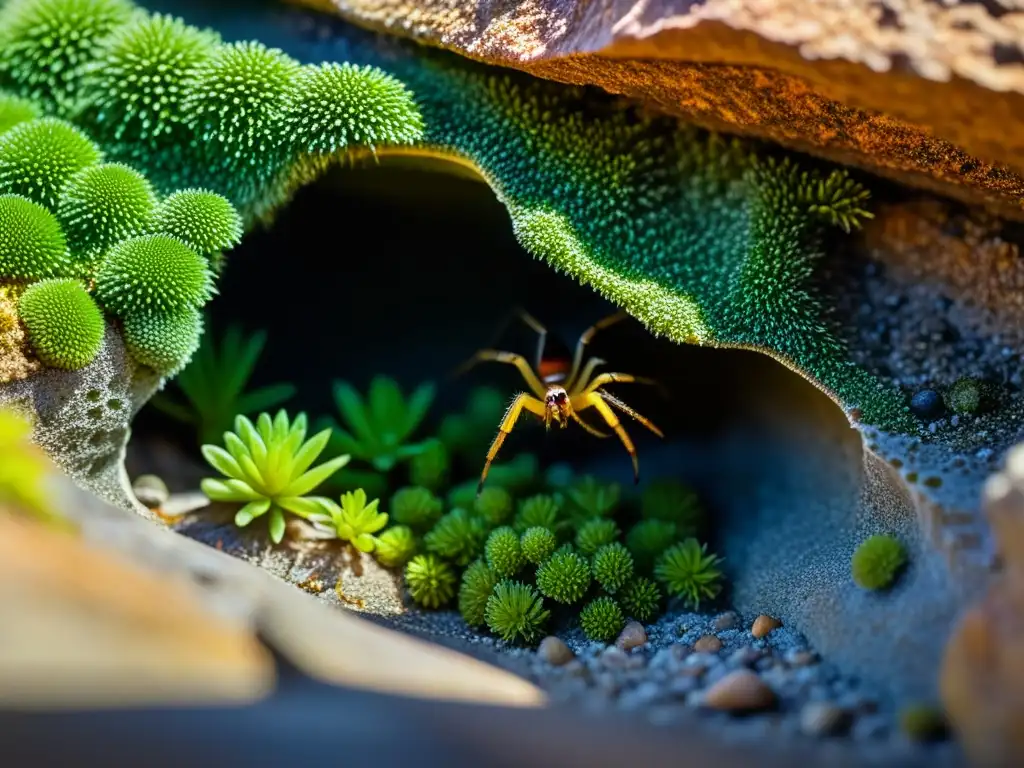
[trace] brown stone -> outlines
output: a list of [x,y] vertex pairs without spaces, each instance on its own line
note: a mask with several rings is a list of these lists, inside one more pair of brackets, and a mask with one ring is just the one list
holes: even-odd
[[721,631],[739,628],[741,621],[739,615],[734,611],[728,611],[719,615],[714,619],[713,626],[716,631]]
[[447,48],[467,56],[565,83],[595,85],[708,127],[761,138],[965,200],[989,204],[1004,215],[1024,218],[1024,133],[1007,128],[1024,123],[1024,68],[1020,64],[1021,13],[996,12],[994,3],[945,3],[917,0],[882,7],[874,0],[825,0],[813,4],[792,0],[705,0],[596,0],[581,5],[571,0],[484,2],[469,0],[291,0],[296,3],[334,11],[362,25]]
[[616,641],[616,646],[623,650],[628,650],[642,645],[647,642],[647,636],[643,625],[635,621],[630,621],[623,629]]
[[755,673],[745,668],[730,673],[709,688],[704,694],[703,702],[708,708],[732,712],[758,711],[771,707],[776,701],[775,692]]
[[694,644],[694,651],[704,653],[716,653],[720,651],[722,647],[722,643],[720,639],[713,635],[705,635],[698,639]]
[[782,626],[781,621],[772,617],[765,615],[759,615],[754,621],[751,628],[751,633],[754,637],[759,639],[766,636],[775,629]]
[[562,640],[555,636],[548,636],[543,639],[538,647],[538,655],[545,661],[553,666],[562,666],[575,658],[574,654]]

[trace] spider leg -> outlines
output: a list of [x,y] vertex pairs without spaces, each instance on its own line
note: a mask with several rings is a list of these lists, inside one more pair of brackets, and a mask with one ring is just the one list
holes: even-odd
[[592,393],[624,412],[643,425],[659,437],[664,437],[663,432],[649,420],[643,416],[619,399],[604,390]]
[[517,368],[532,391],[538,398],[543,398],[547,390],[527,361],[522,355],[509,352],[491,349],[485,349],[479,351],[467,361],[457,368],[453,375],[458,375],[470,369],[478,363],[486,361],[495,361],[513,365]]
[[634,482],[639,484],[639,471],[638,460],[634,444],[614,412],[598,393],[590,393],[577,396],[576,400],[579,404],[579,411],[588,407],[594,407],[617,435],[631,457],[634,473]]
[[585,348],[591,341],[596,333],[628,317],[627,313],[620,311],[600,320],[582,333],[577,343],[572,368],[566,382],[566,388],[570,390],[575,383],[581,365]]
[[500,424],[498,433],[489,448],[478,486],[477,495],[481,493],[490,467],[505,439],[512,430],[518,418],[524,409],[539,416],[544,418],[547,410],[543,402],[522,391],[513,400],[507,410]]
[[589,382],[582,391],[583,394],[588,394],[597,390],[604,385],[611,383],[638,383],[658,386],[658,382],[650,378],[635,376],[631,374],[615,372],[607,372],[599,375]]
[[606,438],[610,437],[610,434],[602,432],[594,427],[579,416],[574,409],[571,412],[571,418],[584,428],[587,432],[596,437],[601,438]]
[[606,364],[605,359],[594,357],[589,359],[582,369],[577,374],[569,391],[577,394],[581,394],[587,392],[587,382],[593,375],[595,370],[601,365]]
[[488,347],[494,347],[500,339],[503,333],[514,320],[520,320],[538,334],[537,344],[535,353],[534,368],[539,368],[546,342],[547,330],[542,324],[522,307],[516,307],[504,318],[498,327]]

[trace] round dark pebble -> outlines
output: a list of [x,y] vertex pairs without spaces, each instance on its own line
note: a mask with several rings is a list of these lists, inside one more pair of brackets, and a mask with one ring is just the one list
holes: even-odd
[[943,412],[944,409],[942,397],[936,390],[926,389],[917,392],[913,396],[910,403],[910,408],[913,413],[920,418],[925,419],[931,419],[939,417]]

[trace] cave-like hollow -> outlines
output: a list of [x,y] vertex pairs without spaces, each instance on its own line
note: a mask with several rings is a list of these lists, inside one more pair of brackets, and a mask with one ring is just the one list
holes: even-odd
[[[449,373],[477,349],[488,345],[513,307],[524,307],[571,347],[583,328],[616,309],[592,291],[525,253],[514,238],[506,211],[484,184],[463,177],[384,163],[379,166],[337,170],[300,192],[269,228],[252,231],[231,254],[209,311],[211,331],[218,335],[230,321],[268,332],[269,340],[251,386],[287,380],[298,386],[288,411],[333,415],[331,380],[346,379],[362,390],[376,373],[395,377],[406,390],[426,379],[438,383],[438,395],[423,434],[448,410],[461,406],[471,386],[486,383],[512,395],[525,387],[512,367],[489,363],[458,379]],[[589,350],[608,361],[607,369],[658,378],[669,395],[638,385],[615,385],[610,388],[665,431],[664,441],[625,419],[640,456],[641,484],[669,476],[690,484],[703,498],[710,518],[709,544],[723,556],[729,582],[719,602],[751,616],[766,612],[790,621],[836,662],[901,698],[932,693],[934,671],[951,616],[939,609],[896,640],[909,642],[916,663],[895,677],[874,662],[890,641],[869,626],[863,631],[843,626],[845,610],[870,610],[883,623],[897,617],[925,593],[944,594],[943,571],[924,556],[892,598],[871,608],[849,583],[849,558],[857,538],[875,527],[870,517],[881,509],[911,539],[918,537],[913,513],[892,478],[868,471],[862,441],[838,407],[813,385],[763,354],[679,345],[651,337],[637,322],[628,321],[598,336]],[[576,426],[546,434],[536,421],[525,415],[503,449],[505,459],[525,450],[537,454],[543,465],[566,461],[576,470],[632,486],[630,459],[617,439],[595,439]],[[166,443],[198,459],[194,435],[147,405],[136,418],[126,463],[130,476],[157,470],[175,492],[195,489],[197,464],[177,475],[151,446]],[[537,338],[525,326],[511,325],[497,346],[531,356]],[[871,498],[888,499],[873,510]]]

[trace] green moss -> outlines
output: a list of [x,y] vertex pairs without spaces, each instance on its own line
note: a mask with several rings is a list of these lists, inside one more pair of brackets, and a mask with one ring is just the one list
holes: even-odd
[[851,563],[851,571],[854,582],[863,589],[880,590],[891,586],[896,577],[907,563],[907,555],[904,545],[897,539],[888,535],[874,535],[862,542],[855,551]]
[[976,413],[982,408],[984,397],[984,388],[982,383],[976,379],[968,377],[962,377],[955,382],[944,395],[944,400],[947,408],[958,415],[972,415]]
[[156,215],[155,232],[180,239],[193,250],[209,258],[222,251],[229,250],[242,241],[242,221],[240,215],[226,198],[215,193],[200,189],[185,189],[171,194],[161,203]]
[[488,565],[502,578],[514,576],[524,564],[519,535],[510,526],[503,526],[491,531],[485,545],[485,555]]
[[576,534],[575,543],[580,552],[587,556],[592,556],[602,547],[619,539],[620,531],[614,520],[597,518],[587,521],[581,525]]
[[625,619],[618,603],[612,597],[602,596],[594,599],[581,610],[579,619],[581,628],[588,639],[597,642],[609,642],[615,639],[625,626]]
[[56,218],[43,206],[19,195],[0,195],[0,276],[24,280],[30,280],[54,277],[64,274],[71,269],[64,235]]
[[84,69],[96,54],[98,42],[130,17],[132,6],[127,0],[9,0],[0,10],[0,85],[22,96],[46,104],[48,110],[70,110],[75,106]]
[[27,331],[29,340],[35,353],[44,364],[51,367],[73,370],[86,366],[96,357],[102,345],[105,325],[101,311],[80,281],[72,279],[47,279],[32,284],[22,295],[19,301],[18,311]]
[[706,554],[706,545],[699,544],[695,539],[690,538],[671,547],[662,554],[655,567],[655,577],[664,584],[671,595],[684,599],[686,604],[696,610],[703,599],[713,598],[720,592],[722,575],[717,566],[722,561],[716,554]]
[[641,512],[643,517],[649,520],[660,520],[675,524],[680,535],[685,536],[697,535],[703,521],[703,510],[696,494],[692,489],[674,480],[663,479],[652,482],[644,491],[641,497]]
[[541,593],[559,603],[570,604],[580,601],[585,595],[592,581],[590,567],[584,558],[572,551],[557,551],[537,569],[536,582]]
[[432,554],[415,555],[407,565],[405,571],[405,582],[414,601],[422,607],[433,609],[438,609],[448,604],[455,595],[457,580],[452,567]]
[[568,497],[572,504],[570,512],[576,519],[585,519],[589,517],[602,517],[610,515],[616,510],[619,504],[621,495],[621,486],[616,483],[604,483],[592,476],[584,476],[576,481],[567,491]]
[[625,585],[618,596],[622,606],[628,615],[638,621],[646,623],[652,621],[660,611],[663,595],[655,582],[646,578],[635,578]]
[[499,580],[498,575],[482,560],[475,560],[463,573],[459,590],[458,601],[459,611],[468,625],[475,627],[486,625],[486,608],[488,600]]
[[592,569],[594,577],[609,594],[615,594],[633,578],[634,566],[632,557],[627,549],[618,541],[601,546],[592,557]]
[[543,607],[543,599],[533,587],[526,584],[505,579],[497,584],[485,607],[485,619],[490,630],[507,642],[513,642],[520,640],[531,643],[539,639],[551,613]]
[[410,480],[413,484],[429,488],[435,492],[446,484],[451,466],[450,456],[442,441],[435,439],[428,439],[421,445],[421,449],[409,461]]
[[96,275],[96,296],[108,310],[122,317],[143,313],[182,313],[189,309],[199,309],[211,297],[213,289],[211,273],[205,260],[181,241],[164,235],[148,235],[122,241],[112,248],[103,261]]
[[411,529],[403,525],[397,525],[388,528],[375,538],[374,556],[384,567],[395,568],[403,566],[417,553],[418,543],[414,533]]
[[82,169],[101,161],[102,156],[99,150],[85,134],[69,123],[53,118],[43,118],[18,124],[0,137],[0,193],[22,195],[56,212],[60,194],[74,175]]
[[521,535],[520,542],[523,558],[528,562],[535,565],[540,565],[552,555],[557,545],[557,539],[554,533],[548,528],[537,526],[526,529]]
[[514,526],[517,531],[523,532],[530,528],[537,526],[549,529],[555,530],[558,520],[558,514],[561,506],[559,500],[553,496],[544,494],[539,494],[520,501],[518,511],[515,517]]
[[426,488],[413,486],[399,489],[391,498],[390,507],[390,514],[395,522],[409,527],[416,531],[426,531],[436,524],[442,515],[443,503]]
[[200,344],[203,333],[202,315],[195,308],[187,307],[183,310],[169,313],[151,314],[144,313],[132,314],[123,319],[121,327],[126,347],[136,361],[153,369],[163,376],[172,377],[187,365]]
[[649,573],[657,560],[666,549],[679,540],[677,528],[674,523],[658,519],[641,520],[628,531],[626,538],[626,544],[636,563],[638,570]]
[[122,164],[107,163],[85,167],[73,176],[63,190],[58,203],[57,214],[76,262],[87,269],[93,266],[106,251],[119,241],[145,234],[152,225],[156,208],[156,198],[153,190],[146,178],[130,167]]
[[36,102],[13,94],[0,91],[0,136],[4,133],[18,124],[42,117],[42,113]]
[[477,496],[474,502],[474,511],[490,528],[501,525],[508,521],[513,511],[513,501],[511,496],[505,489],[498,487],[487,487]]
[[428,551],[450,560],[456,564],[464,566],[482,554],[486,537],[486,530],[481,521],[462,509],[455,509],[441,517],[437,523],[424,537],[425,546]]

